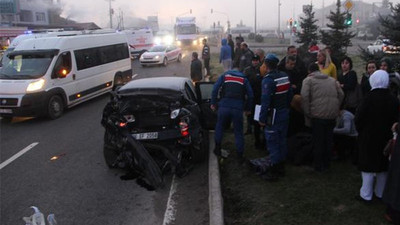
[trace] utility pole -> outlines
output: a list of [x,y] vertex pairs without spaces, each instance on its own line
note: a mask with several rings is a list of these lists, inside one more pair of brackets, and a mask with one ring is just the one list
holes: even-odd
[[257,34],[257,0],[255,0],[255,21],[254,26],[255,30],[255,34]]
[[281,35],[280,28],[280,7],[281,5],[280,0],[278,0],[278,31],[279,37]]
[[110,24],[110,28],[114,27],[113,26],[112,21],[112,16],[114,12],[113,11],[111,4],[112,1],[115,1],[113,0],[106,0],[109,1],[109,10]]

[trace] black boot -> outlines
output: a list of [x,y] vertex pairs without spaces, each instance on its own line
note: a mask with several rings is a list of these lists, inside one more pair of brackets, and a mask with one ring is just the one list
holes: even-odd
[[221,156],[221,145],[216,143],[215,146],[214,150],[214,154],[219,157]]
[[284,162],[279,162],[281,163],[276,164],[277,169],[276,171],[278,175],[282,177],[285,176],[285,166]]
[[267,181],[277,181],[279,176],[279,175],[277,171],[277,165],[275,164],[276,165],[271,165],[268,169],[262,176],[263,179]]

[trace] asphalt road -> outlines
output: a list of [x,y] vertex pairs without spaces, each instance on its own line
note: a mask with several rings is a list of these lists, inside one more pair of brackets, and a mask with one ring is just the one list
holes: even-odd
[[[170,176],[165,177],[166,183],[165,188],[152,192],[138,186],[134,180],[123,181],[119,178],[125,172],[116,170],[109,170],[105,164],[102,152],[104,130],[100,124],[102,110],[109,98],[107,94],[66,111],[62,117],[56,120],[51,120],[36,118],[14,118],[10,124],[1,120],[0,131],[0,224],[5,225],[24,224],[22,217],[31,215],[33,211],[29,206],[37,206],[46,215],[54,213],[58,224],[71,225],[77,224],[94,225],[116,225],[195,224],[201,225],[208,224],[209,219],[208,202],[208,163],[197,164],[188,176],[181,179]],[[158,76],[189,76],[190,58],[186,55],[181,63],[172,62],[166,67],[141,68],[137,61],[133,61],[134,73],[138,74],[135,79]],[[57,160],[50,160],[55,156]]]

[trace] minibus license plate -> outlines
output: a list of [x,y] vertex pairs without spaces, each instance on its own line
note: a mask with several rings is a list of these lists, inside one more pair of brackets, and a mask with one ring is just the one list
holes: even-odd
[[147,132],[149,133],[144,133],[132,134],[133,137],[137,140],[142,140],[157,139],[158,137],[158,132]]
[[12,113],[12,109],[0,109],[0,113],[4,113],[11,114]]

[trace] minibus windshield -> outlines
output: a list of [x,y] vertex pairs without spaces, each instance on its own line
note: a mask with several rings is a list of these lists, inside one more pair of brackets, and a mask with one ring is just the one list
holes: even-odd
[[0,71],[0,79],[33,79],[38,78],[44,76],[49,67],[50,64],[54,56],[55,55],[43,52],[37,53],[30,52],[22,53],[16,53],[14,52],[8,55],[8,60],[5,61]]

